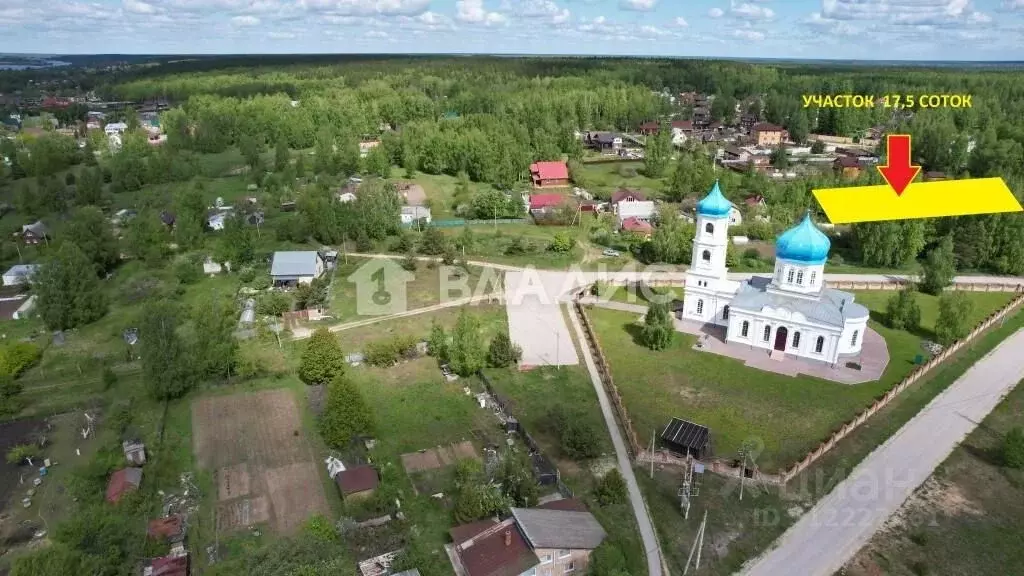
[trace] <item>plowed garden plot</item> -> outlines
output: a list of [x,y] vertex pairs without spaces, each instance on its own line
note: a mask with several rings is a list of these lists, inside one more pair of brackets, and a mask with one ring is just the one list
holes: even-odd
[[280,533],[290,533],[312,514],[330,513],[312,452],[302,427],[300,415],[293,396],[289,390],[272,390],[263,392],[201,398],[192,404],[193,448],[200,467],[213,471],[217,485],[217,527],[222,530],[230,530],[268,522]]

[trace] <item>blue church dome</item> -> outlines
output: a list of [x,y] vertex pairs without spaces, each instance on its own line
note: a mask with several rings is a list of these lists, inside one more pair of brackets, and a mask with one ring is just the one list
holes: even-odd
[[727,217],[733,205],[725,198],[720,189],[717,179],[709,194],[697,203],[697,213],[704,216],[717,217]]
[[813,223],[809,211],[799,224],[780,235],[776,242],[776,257],[779,259],[814,265],[824,264],[828,257],[831,243],[827,236]]

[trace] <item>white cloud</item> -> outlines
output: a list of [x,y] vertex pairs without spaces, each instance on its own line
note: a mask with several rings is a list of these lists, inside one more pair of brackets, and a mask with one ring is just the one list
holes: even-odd
[[742,3],[731,7],[729,11],[729,15],[739,18],[753,20],[769,20],[775,17],[774,11],[769,8],[749,3]]
[[708,15],[712,18],[719,18],[723,16],[724,15],[724,11],[722,9],[718,8],[713,8],[708,11]]
[[502,0],[501,7],[502,11],[516,17],[538,20],[552,24],[562,24],[568,22],[571,17],[570,9],[561,7],[553,0]]
[[673,22],[676,27],[684,28],[689,26],[688,22],[682,17],[676,17]]
[[763,32],[755,30],[745,29],[738,29],[733,31],[733,36],[743,39],[753,41],[760,41],[764,40],[765,36]]
[[123,0],[122,6],[126,12],[137,14],[154,14],[157,12],[157,8],[151,4],[140,0]]
[[268,38],[276,40],[283,40],[294,39],[296,38],[296,34],[290,32],[278,31],[272,31],[267,34]]
[[260,24],[260,19],[254,16],[248,15],[244,15],[240,16],[236,16],[231,18],[231,22],[234,26],[243,27],[247,27],[256,26]]
[[1004,9],[1013,10],[1017,10],[1024,9],[1024,0],[1004,0],[1001,5]]
[[654,9],[657,3],[657,0],[620,0],[619,5],[622,10],[642,11],[650,11]]
[[668,31],[649,25],[644,25],[639,28],[639,33],[643,35],[650,36],[665,36],[670,35]]
[[462,22],[478,24],[491,25],[500,24],[506,22],[506,17],[502,14],[498,12],[488,11],[483,4],[483,0],[456,0],[456,19]]
[[378,30],[370,30],[366,32],[365,31],[364,36],[368,38],[376,38],[378,39],[389,38],[389,36],[386,32]]
[[[430,5],[430,0],[297,0],[301,6],[314,11],[327,12],[342,15],[372,16],[377,15],[389,16],[404,15],[417,15],[426,11]],[[238,0],[214,0],[218,1],[240,1]]]
[[[843,20],[874,21],[883,26],[904,26],[909,27],[928,25],[944,27],[957,26],[965,24],[982,24],[991,22],[991,17],[974,9],[971,0],[823,0],[821,13],[822,17],[831,20]],[[1024,4],[1024,0],[1009,0],[1018,3]]]

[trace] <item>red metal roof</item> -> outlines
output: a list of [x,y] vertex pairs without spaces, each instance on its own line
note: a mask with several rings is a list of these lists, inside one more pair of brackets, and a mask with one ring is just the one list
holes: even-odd
[[678,120],[671,123],[672,128],[678,128],[684,130],[693,130],[693,124],[692,120]]
[[781,127],[773,124],[767,123],[757,123],[752,128],[753,131],[764,132],[781,132],[785,130]]
[[461,544],[492,527],[499,523],[493,519],[485,519],[474,522],[453,527],[449,532],[453,542],[457,545]]
[[110,478],[106,492],[106,498],[108,502],[115,503],[119,501],[125,494],[138,488],[141,481],[141,469],[137,468],[124,468],[113,473]]
[[188,576],[188,568],[189,564],[187,555],[183,556],[170,556],[155,558],[150,561],[151,572],[152,576]]
[[469,576],[516,576],[539,564],[539,559],[526,542],[513,520],[509,519],[493,527],[471,542],[457,548],[457,553]]
[[748,206],[755,206],[759,205],[764,202],[764,197],[760,195],[754,195],[756,196],[749,197],[744,200],[744,203]]
[[639,191],[621,188],[611,196],[611,203],[615,204],[621,201],[631,198],[635,201],[643,201],[647,199],[645,194]]
[[565,202],[566,197],[560,194],[535,194],[530,196],[530,208],[531,210],[558,206]]
[[569,178],[566,162],[544,161],[534,163],[530,165],[530,171],[535,177],[541,180],[557,180]]
[[622,220],[622,229],[632,232],[645,233],[650,233],[653,229],[650,224],[636,217],[630,217]]
[[346,495],[374,489],[379,485],[379,478],[376,470],[372,467],[368,465],[362,465],[338,473],[335,477],[335,481],[342,493]]
[[154,519],[149,522],[147,532],[150,537],[156,539],[163,538],[168,539],[182,534],[182,526],[181,517],[177,515],[173,515],[167,517]]

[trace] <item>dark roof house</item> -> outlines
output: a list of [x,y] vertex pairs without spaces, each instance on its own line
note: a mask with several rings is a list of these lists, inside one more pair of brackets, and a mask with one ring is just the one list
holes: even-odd
[[598,547],[607,535],[592,513],[583,511],[531,508],[512,508],[512,515],[531,548],[592,550]]
[[150,560],[143,570],[143,576],[188,576],[189,572],[189,559],[187,555],[161,557]]
[[147,533],[150,538],[172,542],[179,541],[184,537],[184,526],[181,516],[176,514],[167,517],[152,519],[148,525]]
[[710,441],[709,428],[676,418],[672,418],[664,430],[661,436],[662,443],[673,452],[686,455],[690,455],[696,458],[703,458],[710,454]]
[[348,496],[360,493],[366,493],[375,490],[379,484],[379,477],[377,471],[372,467],[368,465],[362,465],[342,471],[335,475],[334,480],[343,496]]
[[622,201],[643,201],[647,200],[646,195],[639,191],[621,188],[611,195],[611,203],[615,204]]

